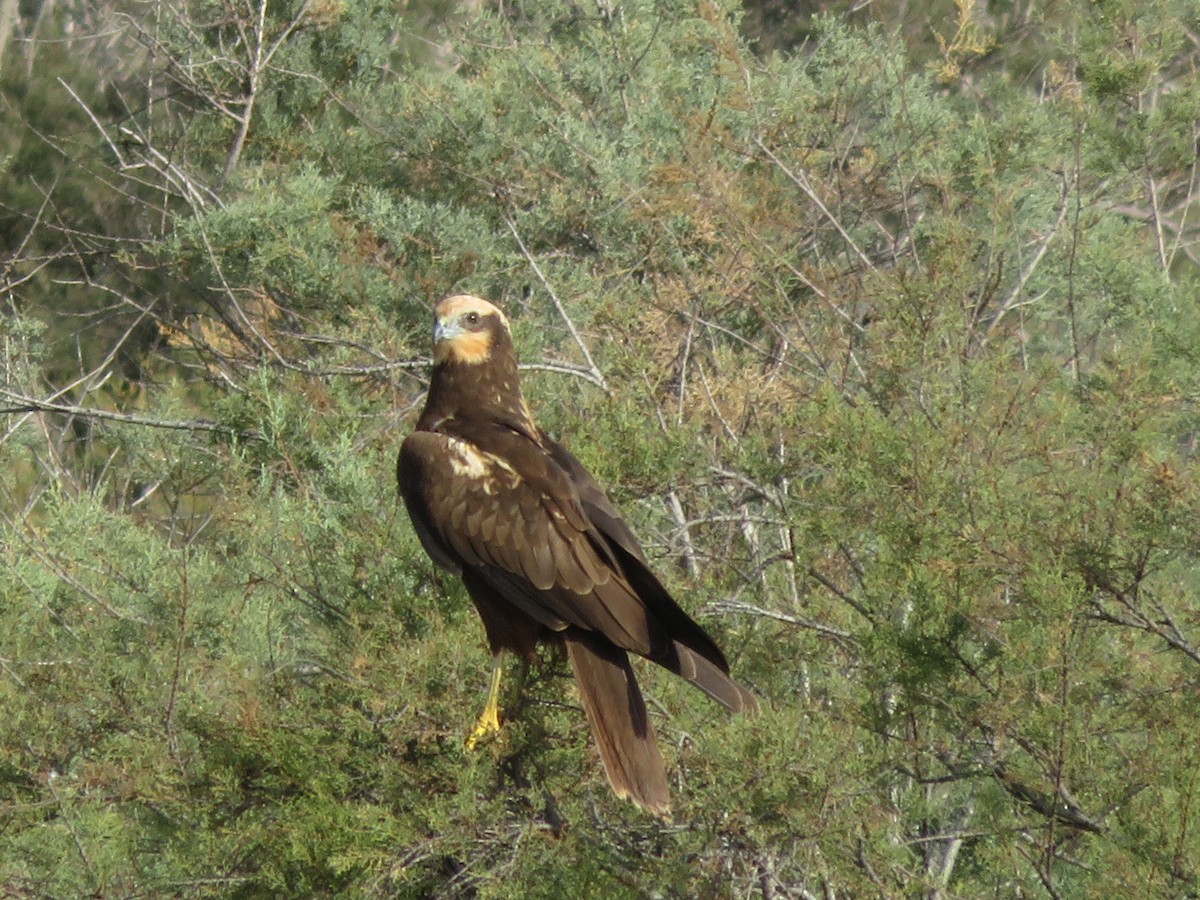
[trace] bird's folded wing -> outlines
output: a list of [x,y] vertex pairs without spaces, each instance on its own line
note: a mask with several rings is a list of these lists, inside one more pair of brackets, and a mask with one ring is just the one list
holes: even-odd
[[435,560],[449,559],[461,566],[470,566],[494,581],[495,590],[532,617],[558,631],[569,624],[599,632],[625,649],[648,655],[664,640],[641,599],[613,563],[611,555],[585,514],[567,476],[543,455],[525,462],[511,454],[503,457],[460,438],[432,432],[417,432],[405,440],[399,462],[401,489],[422,540]]

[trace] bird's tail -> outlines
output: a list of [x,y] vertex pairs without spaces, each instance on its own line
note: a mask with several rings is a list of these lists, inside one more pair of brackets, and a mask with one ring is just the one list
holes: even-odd
[[724,670],[708,658],[677,640],[671,642],[671,652],[651,658],[690,682],[732,712],[746,712],[753,713],[758,711],[758,702],[754,695],[738,683]]
[[617,796],[628,799],[658,815],[669,816],[669,792],[665,767],[657,743],[656,736],[626,652],[593,633],[571,628],[562,635],[576,679],[583,706],[599,751],[609,783]]

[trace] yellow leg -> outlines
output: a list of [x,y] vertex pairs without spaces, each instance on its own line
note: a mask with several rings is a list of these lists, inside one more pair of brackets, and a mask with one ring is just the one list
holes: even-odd
[[498,653],[493,655],[492,664],[490,686],[485,708],[473,730],[467,739],[465,745],[467,750],[474,750],[481,740],[500,731],[500,711],[499,707],[502,670],[502,656]]

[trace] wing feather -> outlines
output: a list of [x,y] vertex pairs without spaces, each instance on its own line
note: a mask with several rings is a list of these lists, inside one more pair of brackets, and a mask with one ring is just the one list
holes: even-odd
[[458,497],[452,499],[450,506],[449,525],[452,531],[458,533],[464,532],[465,519],[467,511],[467,506],[464,497]]
[[478,527],[478,531],[483,542],[490,546],[494,546],[496,537],[496,530],[497,508],[493,505],[482,507]]
[[515,519],[514,506],[506,496],[498,499],[495,531],[492,541],[499,546],[507,546],[510,540]]
[[574,568],[581,574],[582,578],[594,586],[607,584],[613,576],[612,570],[608,569],[585,542],[578,541],[568,545],[573,558],[570,563],[564,563],[564,568]]
[[[753,708],[754,698],[728,677],[728,663],[708,634],[683,611],[648,568],[639,545],[585,469],[560,447],[556,453],[571,464],[567,468],[527,437],[519,439],[528,446],[518,453],[502,443],[494,453],[462,438],[434,432],[417,432],[404,442],[399,467],[401,490],[423,544],[436,562],[457,573],[472,570],[498,594],[534,621],[558,632],[572,626],[599,633],[620,648],[641,654],[688,679],[731,709]],[[574,480],[586,479],[577,493]]]
[[431,432],[417,432],[406,441],[402,455],[420,459],[414,467],[422,483],[414,498],[405,493],[406,502],[420,507],[415,514],[428,523],[440,546],[450,549],[461,565],[488,569],[506,598],[540,621],[572,624],[600,632],[624,648],[647,654],[655,643],[652,622],[636,593],[597,548],[597,540],[567,477],[542,454],[540,469],[510,455],[500,457],[462,439]]

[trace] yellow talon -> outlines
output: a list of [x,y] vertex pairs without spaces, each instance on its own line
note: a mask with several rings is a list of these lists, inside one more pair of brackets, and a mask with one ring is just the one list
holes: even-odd
[[466,740],[465,745],[467,750],[473,751],[480,741],[489,736],[499,732],[501,727],[499,703],[501,684],[502,667],[500,654],[493,655],[490,687],[485,708],[473,730]]

